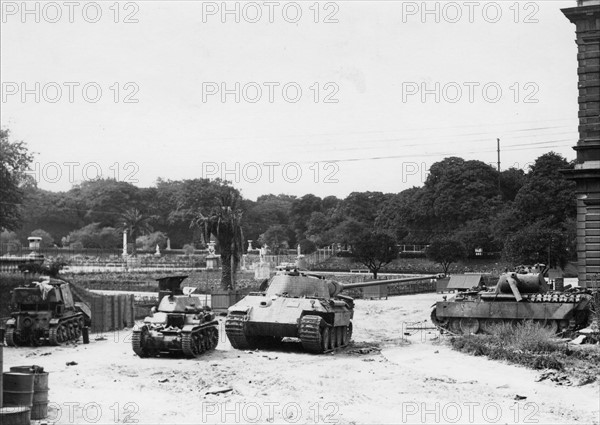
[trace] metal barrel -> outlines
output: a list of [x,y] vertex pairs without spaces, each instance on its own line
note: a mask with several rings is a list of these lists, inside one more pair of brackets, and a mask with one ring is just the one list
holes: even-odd
[[27,407],[5,407],[0,409],[0,424],[5,425],[30,425],[31,419],[31,410]]
[[31,407],[33,402],[34,376],[33,374],[13,372],[3,372],[3,398],[4,406],[11,407]]
[[49,373],[43,371],[43,368],[34,365],[32,366],[18,366],[9,368],[11,372],[16,372],[34,374],[34,379],[33,396],[31,414],[31,419],[34,420],[45,419],[48,415],[48,397],[49,389],[48,385],[49,379]]
[[3,344],[3,340],[0,340],[0,409],[3,405],[3,348],[4,348]]

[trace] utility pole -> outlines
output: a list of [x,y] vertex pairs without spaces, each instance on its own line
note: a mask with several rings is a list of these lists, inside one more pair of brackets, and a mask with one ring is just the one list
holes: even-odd
[[497,160],[498,180],[498,189],[500,194],[501,192],[501,177],[500,172],[501,174],[500,155],[500,140],[501,139],[497,138]]
[[500,160],[500,140],[501,139],[497,138],[497,168],[499,173],[501,171]]

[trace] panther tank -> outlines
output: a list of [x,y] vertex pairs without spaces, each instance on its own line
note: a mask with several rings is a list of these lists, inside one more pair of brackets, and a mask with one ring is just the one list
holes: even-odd
[[410,282],[434,279],[438,276],[371,281],[351,284],[344,284],[318,275],[296,271],[281,271],[270,279],[268,286],[264,292],[251,293],[229,308],[225,326],[226,333],[232,346],[237,349],[247,349],[265,346],[287,337],[299,339],[304,350],[313,353],[323,353],[348,345],[352,337],[354,302],[352,298],[340,293],[345,289]]
[[153,307],[150,315],[144,319],[144,323],[134,328],[132,338],[132,349],[140,357],[153,357],[166,354],[175,355],[181,355],[192,358],[199,357],[206,352],[214,349],[218,343],[218,322],[213,311],[208,306],[203,306],[200,298],[189,293],[185,295],[179,284],[188,276],[172,276],[165,278],[159,279],[159,304],[157,308]]
[[552,291],[544,279],[544,272],[538,269],[532,273],[512,272],[502,274],[494,288],[474,288],[457,294],[451,298],[436,303],[431,314],[431,320],[439,328],[457,334],[492,333],[498,324],[504,323],[513,325],[528,320],[536,322],[555,333],[575,331],[587,326],[590,314],[592,294],[590,290],[575,288],[565,291]]
[[37,346],[47,343],[51,345],[59,345],[79,339],[84,328],[91,326],[91,311],[85,303],[74,302],[72,293],[68,282],[58,279],[46,277],[40,281],[18,287],[12,291],[11,302],[11,318],[6,321],[5,339],[8,346]]

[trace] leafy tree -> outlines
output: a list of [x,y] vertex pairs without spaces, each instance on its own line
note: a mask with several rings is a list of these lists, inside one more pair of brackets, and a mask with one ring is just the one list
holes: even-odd
[[336,226],[334,230],[335,235],[335,239],[341,244],[350,246],[354,248],[355,243],[359,240],[366,234],[368,234],[370,229],[367,225],[352,218],[348,218]]
[[136,245],[140,248],[146,251],[154,251],[157,245],[159,246],[159,249],[166,249],[167,236],[162,232],[158,231],[136,238]]
[[258,197],[256,202],[245,200],[241,203],[244,210],[244,222],[243,226],[244,234],[249,239],[257,242],[261,234],[265,233],[270,226],[275,225],[281,225],[285,227],[287,236],[290,243],[295,242],[295,233],[289,224],[290,222],[290,210],[295,197],[281,194],[277,195],[268,194]]
[[300,241],[299,242],[301,253],[301,254],[306,255],[311,254],[317,250],[317,247],[315,243],[310,240],[306,239],[304,239]]
[[498,172],[492,167],[480,161],[469,161],[456,157],[450,157],[431,165],[430,173],[421,189],[414,192],[405,208],[404,224],[414,240],[418,234],[421,243],[450,235],[459,227],[470,220],[485,219],[494,215],[501,205],[501,197],[498,187]]
[[431,243],[426,250],[426,254],[427,258],[441,265],[443,269],[444,274],[448,275],[448,270],[451,264],[465,258],[466,254],[466,249],[462,242],[454,239],[446,238],[436,238]]
[[2,247],[3,252],[5,248],[7,253],[11,253],[19,251],[21,247],[21,243],[16,233],[11,231],[4,230],[0,232],[0,243]]
[[453,238],[463,243],[465,247],[467,257],[473,257],[476,248],[482,248],[484,252],[499,252],[502,248],[501,242],[495,239],[488,220],[479,219],[469,221],[462,226],[453,234]]
[[49,247],[53,245],[54,245],[54,239],[51,234],[42,229],[37,229],[31,232],[31,236],[41,237],[42,238],[41,243],[41,247]]
[[242,228],[242,211],[237,207],[240,200],[238,192],[232,189],[221,197],[219,206],[206,215],[199,211],[196,218],[192,222],[192,226],[201,227],[205,241],[209,242],[211,234],[217,239],[219,246],[222,265],[221,287],[225,290],[233,290],[236,286],[236,274],[243,251],[244,247],[244,240]]
[[322,210],[322,199],[312,194],[307,194],[300,198],[293,200],[290,211],[290,223],[295,233],[295,240],[291,241],[295,246],[296,240],[300,240],[305,238],[309,220],[312,213],[317,212]]
[[510,168],[505,170],[500,173],[500,185],[502,196],[503,201],[514,201],[515,198],[518,192],[525,183],[526,181],[526,176],[523,170],[515,168]]
[[120,231],[127,230],[129,240],[133,242],[133,250],[132,255],[136,256],[136,244],[135,242],[138,236],[142,236],[153,231],[153,227],[149,224],[153,217],[143,215],[137,208],[133,208],[125,211],[120,217],[123,223],[119,228]]
[[259,238],[259,243],[264,246],[266,244],[269,248],[272,253],[276,255],[283,254],[287,254],[287,250],[289,249],[289,239],[286,228],[281,225],[274,225],[269,227],[266,232],[262,234]]
[[572,244],[569,236],[571,232],[566,229],[561,229],[551,228],[545,221],[539,221],[524,228],[520,231],[515,233],[507,238],[504,249],[504,258],[514,264],[530,264],[541,263],[549,265],[551,267],[559,267],[564,268],[569,258],[569,247]]
[[386,195],[381,192],[351,192],[341,203],[340,208],[344,218],[351,218],[359,222],[361,222],[371,227],[374,223],[379,211],[384,203],[394,195]]
[[157,183],[154,207],[156,229],[164,232],[171,240],[172,246],[181,246],[193,241],[197,247],[202,244],[202,234],[199,228],[194,227],[190,233],[190,222],[196,219],[198,211],[208,211],[219,206],[219,200],[221,196],[232,189],[227,183],[220,180],[198,179],[190,179],[178,181],[165,180],[159,179]]
[[15,230],[21,227],[22,223],[22,217],[20,209],[20,205],[23,200],[23,192],[21,186],[28,181],[26,171],[33,160],[33,156],[29,152],[25,143],[21,141],[13,142],[9,141],[9,129],[0,129],[0,230]]
[[389,263],[398,256],[398,249],[396,240],[388,234],[383,232],[373,231],[375,232],[364,232],[356,237],[352,244],[352,252],[357,260],[366,266],[373,274],[373,278],[377,279],[378,271],[385,265]]
[[92,248],[113,249],[118,247],[121,242],[121,236],[119,231],[111,227],[100,227],[100,223],[93,223],[71,232],[65,239],[64,243],[69,243],[72,248]]
[[571,164],[558,154],[551,152],[538,157],[527,176],[527,180],[518,192],[515,198],[515,206],[522,214],[523,219],[530,224],[541,219],[548,220],[547,224],[551,226],[561,225],[566,219],[575,217],[576,211],[575,182],[566,179],[560,171],[573,168],[573,164]]

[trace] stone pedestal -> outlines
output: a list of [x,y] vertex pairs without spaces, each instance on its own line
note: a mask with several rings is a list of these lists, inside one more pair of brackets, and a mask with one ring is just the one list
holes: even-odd
[[207,270],[214,270],[219,268],[219,256],[215,255],[210,255],[206,257]]
[[577,235],[578,277],[579,285],[583,287],[599,287],[600,271],[600,0],[578,0],[578,6],[562,10],[565,16],[576,25],[576,41],[578,48],[578,57],[579,93],[579,141],[574,148],[577,152],[577,163],[574,170],[564,171],[565,175],[577,183]]

